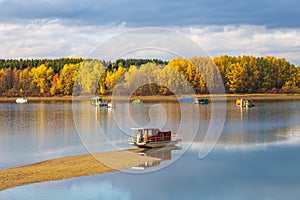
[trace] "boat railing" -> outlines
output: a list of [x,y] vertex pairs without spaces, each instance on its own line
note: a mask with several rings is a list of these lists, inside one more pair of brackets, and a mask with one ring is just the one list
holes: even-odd
[[136,142],[135,138],[133,137],[129,137],[128,139],[128,143],[132,143]]
[[180,135],[172,135],[171,138],[172,141],[182,141],[182,136]]

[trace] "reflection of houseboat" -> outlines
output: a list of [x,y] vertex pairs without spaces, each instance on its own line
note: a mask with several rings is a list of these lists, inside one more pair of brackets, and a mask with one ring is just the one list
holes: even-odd
[[150,148],[145,149],[141,152],[139,154],[143,156],[146,156],[160,159],[161,160],[152,161],[143,163],[137,166],[131,168],[138,169],[143,169],[151,167],[157,166],[163,161],[171,160],[172,158],[172,151],[175,150],[181,150],[181,148],[174,145],[175,146],[168,146],[161,148],[156,148],[148,149]]
[[136,138],[129,138],[129,144],[140,147],[150,148],[154,148],[166,146],[171,146],[176,144],[181,140],[177,139],[172,139],[171,131],[160,131],[159,129],[155,128],[134,128],[131,130],[137,131]]
[[91,98],[91,102],[93,106],[94,105],[100,107],[106,107],[108,105],[107,101],[99,97],[95,97]]
[[161,159],[162,161],[171,160],[172,158],[172,151],[178,150],[182,150],[180,149],[182,148],[174,145],[172,146],[167,146],[160,148],[154,148],[148,149],[150,148],[145,149],[141,152],[139,153],[140,155],[152,157]]
[[23,97],[22,98],[18,98],[16,99],[16,103],[27,103],[27,98]]
[[151,161],[148,161],[144,163],[140,164],[137,166],[132,167],[132,169],[144,169],[146,168],[158,166],[161,162],[161,160],[155,160]]
[[209,102],[208,98],[201,98],[197,99],[197,97],[194,101],[195,104],[208,104]]
[[242,99],[238,99],[237,101],[236,99],[236,104],[237,106],[246,107],[252,107],[256,105],[254,105],[252,100]]

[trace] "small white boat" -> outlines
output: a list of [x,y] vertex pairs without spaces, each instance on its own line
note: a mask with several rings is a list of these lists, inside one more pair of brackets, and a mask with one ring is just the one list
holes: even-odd
[[18,98],[16,99],[16,103],[27,103],[27,98],[23,97],[22,98]]
[[115,108],[115,106],[112,102],[108,102],[107,104],[107,108]]
[[129,144],[132,145],[143,148],[155,148],[167,146],[172,146],[177,144],[180,140],[179,138],[175,138],[171,136],[171,131],[160,131],[159,129],[155,128],[133,128],[131,129],[137,131],[137,134],[135,138],[129,138],[128,141]]

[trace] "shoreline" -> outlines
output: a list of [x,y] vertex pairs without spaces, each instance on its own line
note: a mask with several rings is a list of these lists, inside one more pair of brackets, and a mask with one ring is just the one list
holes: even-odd
[[[52,159],[28,165],[22,166],[1,170],[0,171],[0,191],[1,191],[19,186],[49,181],[54,181],[78,177],[94,175],[107,173],[131,168],[145,163],[146,162],[160,162],[160,159],[146,156],[139,155],[138,152],[140,152],[144,149],[129,149],[125,150],[122,150],[98,153],[94,154],[85,154]],[[99,160],[104,161],[105,164],[99,161]],[[107,162],[110,166],[106,166]]]
[[[204,95],[194,95],[198,98],[214,98],[215,100],[222,99],[226,98],[226,100],[234,100],[242,98],[248,98],[254,100],[300,100],[300,94],[241,94],[211,95],[208,94]],[[27,98],[29,102],[44,101],[61,101],[86,100],[90,100],[91,97],[76,97],[68,96],[54,96],[52,97],[27,97]],[[152,96],[131,96],[130,99],[136,99],[134,98],[140,99],[144,101],[177,101],[176,97],[175,95],[165,96],[159,95],[156,95]],[[15,102],[15,100],[19,97],[0,97],[0,102]],[[118,96],[113,98],[120,100],[127,100],[128,96]],[[110,100],[113,97],[110,95],[100,95],[99,97]],[[189,97],[189,95],[181,95],[183,96],[179,96],[179,98],[184,97]]]

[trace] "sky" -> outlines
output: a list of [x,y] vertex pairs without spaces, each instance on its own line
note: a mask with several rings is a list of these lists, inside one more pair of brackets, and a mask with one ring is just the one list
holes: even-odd
[[235,56],[240,55],[269,56],[283,57],[297,66],[300,65],[300,1],[296,0],[219,0],[91,0],[0,0],[0,58],[48,58],[71,57],[86,57],[100,44],[114,37],[123,32],[145,27],[161,27],[176,31],[191,39],[205,50],[209,56],[216,56],[225,54]]

